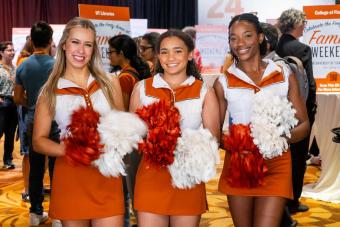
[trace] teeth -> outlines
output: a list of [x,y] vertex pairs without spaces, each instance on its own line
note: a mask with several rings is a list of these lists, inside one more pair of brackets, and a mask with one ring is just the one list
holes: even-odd
[[85,58],[86,57],[77,56],[73,56],[75,60],[79,61],[83,61]]
[[249,49],[250,48],[243,48],[238,50],[240,51],[238,52],[242,53],[246,53]]
[[172,63],[174,64],[167,64],[168,67],[175,67],[179,64],[176,63]]

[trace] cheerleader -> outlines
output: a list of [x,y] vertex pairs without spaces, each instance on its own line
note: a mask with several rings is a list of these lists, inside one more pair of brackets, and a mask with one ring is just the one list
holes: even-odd
[[[202,127],[210,131],[205,138],[210,137],[212,141],[219,136],[219,124],[218,103],[214,91],[203,82],[195,66],[193,58],[194,43],[190,36],[178,30],[169,30],[160,36],[156,49],[159,61],[156,67],[157,75],[140,82],[135,86],[130,103],[130,111],[133,112],[140,107],[147,106],[160,100],[162,100],[178,108],[180,116],[180,128],[182,132],[181,138],[184,136],[187,129],[197,130]],[[146,157],[144,153],[137,173],[135,191],[135,208],[138,212],[138,226],[145,227],[191,226],[194,227],[199,225],[201,214],[208,209],[207,205],[205,185],[203,182],[192,185],[186,188],[181,188],[175,181],[179,178],[173,178],[175,170],[179,168],[186,163],[178,164],[176,158],[173,164],[167,167],[158,167],[147,161]],[[194,148],[195,142],[192,146],[192,152],[197,155],[200,155],[201,151]],[[174,166],[176,162],[178,166],[175,168],[170,168]],[[218,151],[216,142],[215,150]],[[169,141],[165,137],[163,141]],[[178,144],[179,138],[177,142],[177,150],[179,145]],[[184,180],[183,184],[188,183]]]

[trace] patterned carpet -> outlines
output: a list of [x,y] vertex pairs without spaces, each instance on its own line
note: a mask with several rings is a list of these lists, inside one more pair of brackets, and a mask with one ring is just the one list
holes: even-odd
[[[16,148],[14,154],[14,162],[16,165],[16,169],[12,170],[8,170],[0,169],[0,226],[28,226],[28,212],[29,204],[21,201],[21,192],[23,188],[23,183],[21,173],[21,157],[18,152],[18,148],[16,143]],[[340,226],[340,204],[335,204],[303,198],[302,202],[310,207],[309,212],[299,213],[292,217],[298,221],[298,226],[321,227],[319,226],[332,227]],[[226,197],[223,195],[217,192],[218,176],[207,184],[207,192],[209,208],[209,212],[205,213],[202,217],[200,227],[228,227],[233,226],[230,214],[227,205]],[[317,167],[309,166],[305,178],[305,183],[309,183],[317,181],[320,171]],[[49,196],[45,196],[44,206],[48,211]],[[218,173],[220,173],[222,169],[223,163],[218,166]],[[3,142],[1,140],[0,147],[0,154],[2,154],[2,146]],[[51,226],[50,221],[46,222],[46,224],[40,226]],[[46,176],[46,180],[45,184],[48,184],[48,177]],[[1,168],[2,166],[2,161],[0,158]],[[223,156],[223,152],[221,152],[221,158]]]

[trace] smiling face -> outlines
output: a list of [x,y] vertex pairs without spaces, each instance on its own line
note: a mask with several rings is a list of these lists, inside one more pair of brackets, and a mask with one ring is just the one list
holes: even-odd
[[66,63],[67,67],[71,67],[80,69],[86,67],[91,58],[93,52],[94,40],[95,38],[94,33],[91,29],[79,28],[72,28],[67,39],[65,44],[64,44],[63,48],[65,52],[66,59]]
[[262,33],[258,34],[254,25],[244,20],[237,21],[230,27],[229,34],[229,43],[231,51],[235,54],[239,61],[245,61],[249,60],[255,56],[260,55],[260,51],[259,47],[260,43],[262,43],[264,36]]
[[158,57],[161,65],[164,70],[164,74],[174,75],[183,74],[187,75],[186,74],[187,65],[189,60],[192,60],[193,56],[192,52],[189,52],[188,48],[183,41],[179,38],[175,36],[171,36],[173,37],[168,37],[163,39],[160,44],[160,49]]

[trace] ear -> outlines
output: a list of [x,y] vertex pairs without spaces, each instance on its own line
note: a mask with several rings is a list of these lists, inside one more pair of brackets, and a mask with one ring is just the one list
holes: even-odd
[[62,48],[65,52],[65,44],[63,44]]

